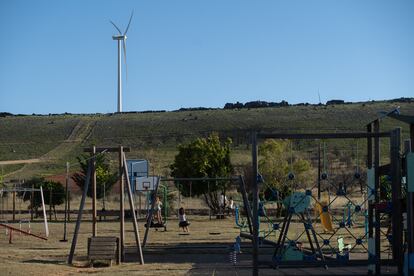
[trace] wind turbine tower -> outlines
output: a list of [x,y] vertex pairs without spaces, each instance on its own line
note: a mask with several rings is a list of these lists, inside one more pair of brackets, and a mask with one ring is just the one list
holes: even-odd
[[121,43],[123,49],[126,72],[126,76],[127,78],[127,73],[126,52],[126,41],[127,37],[126,35],[129,28],[133,15],[133,11],[126,29],[124,33],[121,32],[120,28],[118,28],[111,20],[110,22],[116,29],[119,33],[119,34],[112,36],[113,40],[116,40],[118,44],[118,97],[117,108],[117,112],[120,113],[123,111],[122,108],[122,73],[121,75],[122,67],[122,54]]

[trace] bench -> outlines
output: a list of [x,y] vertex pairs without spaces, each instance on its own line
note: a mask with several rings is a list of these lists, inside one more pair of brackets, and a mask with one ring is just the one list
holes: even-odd
[[99,221],[102,221],[102,218],[103,216],[105,221],[106,219],[106,217],[116,217],[116,219],[119,219],[120,215],[120,211],[118,210],[97,210],[97,216],[99,217]]
[[109,260],[112,266],[112,260],[115,259],[117,264],[120,262],[119,257],[119,249],[120,251],[119,242],[119,238],[111,236],[102,236],[98,237],[92,237],[88,238],[88,259],[93,267],[93,262],[96,260]]
[[[107,220],[106,217],[114,217],[116,221],[117,220],[120,218],[120,211],[118,210],[97,210],[97,216],[99,217],[99,221],[102,221],[102,216],[103,218],[103,220],[105,221]],[[126,217],[124,218],[132,218],[132,212],[129,210],[125,210],[124,216]],[[139,214],[137,210],[136,211],[136,216],[139,217]]]
[[216,219],[225,219],[225,214],[223,213],[217,213],[216,215]]

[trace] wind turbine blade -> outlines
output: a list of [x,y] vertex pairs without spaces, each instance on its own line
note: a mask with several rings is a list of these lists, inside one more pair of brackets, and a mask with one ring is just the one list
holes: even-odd
[[123,43],[123,49],[124,57],[125,67],[126,81],[128,81],[128,72],[127,63],[126,48],[126,42],[124,38]]
[[124,34],[125,36],[130,26],[131,21],[134,13],[134,11],[132,11],[130,19]]
[[116,23],[114,23],[110,20],[109,20],[112,25],[118,30],[119,34],[123,35],[122,34],[122,33],[120,29],[114,24]]

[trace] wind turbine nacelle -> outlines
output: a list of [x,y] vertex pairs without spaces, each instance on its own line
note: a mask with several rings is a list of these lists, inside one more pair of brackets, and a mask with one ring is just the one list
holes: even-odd
[[127,39],[127,36],[125,35],[115,35],[111,37],[114,39],[112,40],[123,40]]

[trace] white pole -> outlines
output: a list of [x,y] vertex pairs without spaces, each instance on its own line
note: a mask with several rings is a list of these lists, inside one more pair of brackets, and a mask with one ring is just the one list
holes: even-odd
[[122,59],[121,54],[121,39],[116,40],[118,41],[118,112],[122,112],[122,86],[121,69],[121,63]]
[[42,186],[40,186],[41,199],[42,203],[42,207],[44,220],[45,230],[46,237],[50,236],[49,235],[49,232],[47,219],[45,206],[44,202],[44,198]]

